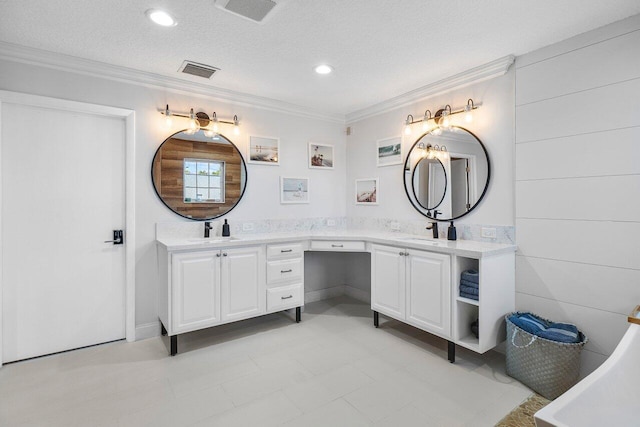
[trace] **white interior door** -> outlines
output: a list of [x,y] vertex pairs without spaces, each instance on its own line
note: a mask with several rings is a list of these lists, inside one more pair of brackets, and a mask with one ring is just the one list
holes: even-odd
[[125,229],[125,120],[121,118],[8,103],[2,103],[1,163],[2,195],[1,227],[2,239],[2,359],[3,363],[125,338],[125,245],[103,243],[112,238],[114,229]]

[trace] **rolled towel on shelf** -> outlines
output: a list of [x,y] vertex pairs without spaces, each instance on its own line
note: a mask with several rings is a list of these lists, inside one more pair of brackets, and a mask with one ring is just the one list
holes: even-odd
[[460,282],[460,284],[468,287],[472,287],[477,289],[479,286],[480,285],[476,282],[471,282],[467,280],[463,279],[461,279]]
[[479,294],[479,290],[477,287],[473,287],[467,286],[461,284],[459,288],[460,292],[463,292],[468,294],[477,295]]
[[463,271],[461,274],[461,279],[470,282],[475,283],[479,283],[479,273],[478,271],[474,269],[470,269],[470,270]]
[[461,291],[460,293],[460,297],[469,299],[477,301],[479,300],[479,295],[469,294]]

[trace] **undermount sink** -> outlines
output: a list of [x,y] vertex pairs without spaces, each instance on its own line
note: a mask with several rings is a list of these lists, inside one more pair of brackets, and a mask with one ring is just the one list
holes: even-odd
[[207,244],[220,243],[241,240],[237,237],[214,237],[210,238],[206,238],[190,239],[187,241],[190,243],[198,243]]
[[433,239],[425,237],[401,237],[403,238],[399,238],[399,240],[410,241],[418,242],[424,244],[428,244],[432,245],[437,246],[441,244],[441,242],[436,241]]

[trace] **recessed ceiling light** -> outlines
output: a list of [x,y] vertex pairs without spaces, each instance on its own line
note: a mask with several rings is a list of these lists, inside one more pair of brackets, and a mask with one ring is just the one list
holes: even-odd
[[158,9],[148,9],[145,13],[150,20],[159,25],[167,27],[173,26],[177,25],[177,21],[173,17],[173,16],[166,12]]
[[325,64],[322,64],[317,66],[314,69],[315,72],[319,74],[328,74],[332,72],[334,68],[329,65]]

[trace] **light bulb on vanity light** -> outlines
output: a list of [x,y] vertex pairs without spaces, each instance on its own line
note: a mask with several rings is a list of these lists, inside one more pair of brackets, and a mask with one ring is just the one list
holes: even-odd
[[467,104],[464,109],[465,115],[464,113],[465,122],[470,123],[473,121],[473,115],[472,111],[474,108],[473,100],[469,99]]
[[172,126],[173,122],[169,108],[168,104],[167,104],[164,112],[165,118],[165,125],[169,128]]
[[410,135],[411,133],[411,125],[413,122],[413,117],[410,113],[410,115],[408,115],[406,120],[405,123],[404,131],[405,135]]
[[189,121],[187,131],[187,133],[192,134],[196,133],[200,128],[200,124],[195,114],[194,113],[193,109],[190,110]]
[[212,119],[212,131],[216,133],[220,132],[219,131],[218,119],[217,118],[216,112],[213,112]]
[[234,125],[234,130],[233,130],[235,135],[239,135],[240,133],[239,124],[238,120],[237,115],[234,115],[234,122],[233,127]]
[[432,118],[430,110],[426,110],[422,121],[422,128],[423,132],[427,132],[428,131],[430,127],[429,120]]
[[450,129],[452,124],[450,114],[451,116],[451,108],[448,104],[442,112],[440,123],[440,127],[446,130]]

